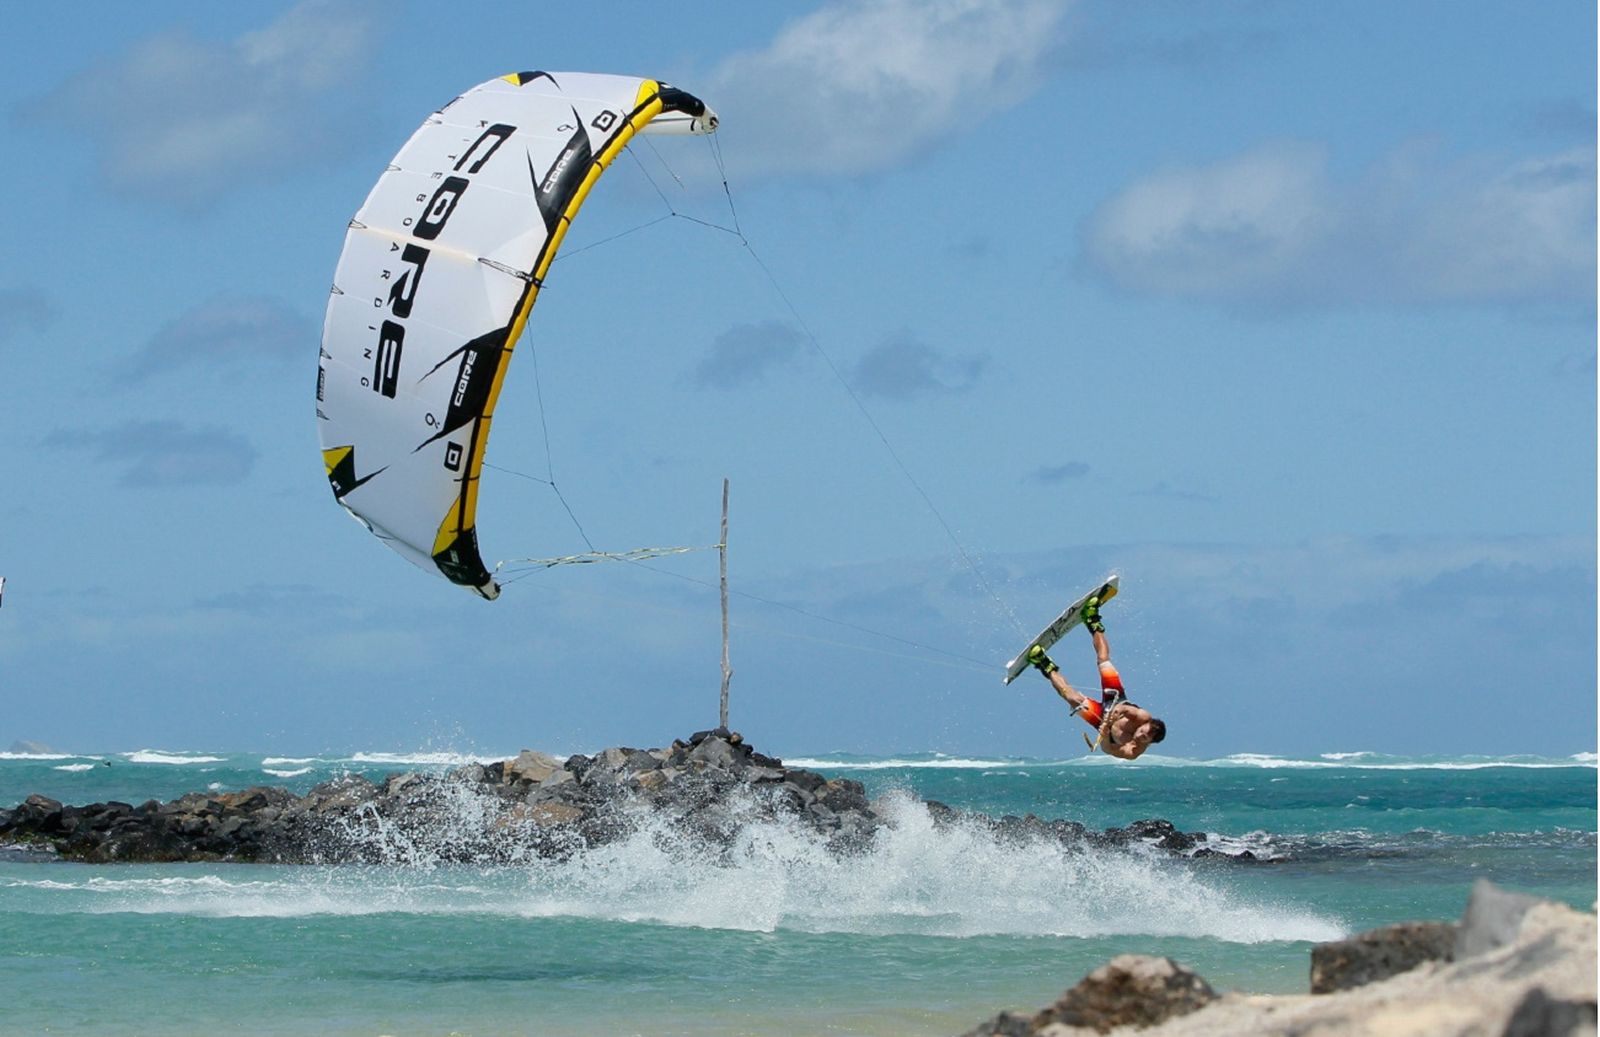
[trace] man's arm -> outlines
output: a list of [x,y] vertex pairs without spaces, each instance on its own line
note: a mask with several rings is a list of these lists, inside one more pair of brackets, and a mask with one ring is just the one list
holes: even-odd
[[1113,757],[1126,760],[1136,759],[1142,753],[1142,748],[1137,748],[1131,744],[1121,744],[1113,745],[1107,740],[1101,743],[1102,750]]

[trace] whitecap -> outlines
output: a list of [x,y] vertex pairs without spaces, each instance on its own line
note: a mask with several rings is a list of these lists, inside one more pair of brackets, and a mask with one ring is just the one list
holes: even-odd
[[1539,770],[1569,768],[1576,766],[1595,766],[1593,761],[1584,761],[1576,757],[1563,758],[1507,757],[1466,757],[1443,759],[1389,757],[1376,753],[1363,753],[1360,757],[1335,761],[1327,759],[1312,760],[1288,758],[1256,753],[1239,753],[1215,760],[1183,761],[1189,765],[1212,767],[1251,767],[1263,769],[1332,769],[1398,771],[1421,770],[1467,771],[1500,768]]
[[1217,763],[1257,767],[1267,769],[1281,768],[1300,769],[1318,769],[1335,767],[1340,765],[1333,762],[1289,759],[1265,754],[1245,753],[1237,753],[1224,758]]
[[346,758],[346,762],[387,766],[437,766],[441,767],[460,766],[475,763],[489,763],[513,758],[518,754],[490,755],[480,755],[451,752],[422,752],[404,753],[382,752],[357,752]]
[[85,763],[75,764],[59,765],[51,769],[67,772],[78,772],[92,770],[95,768],[95,764]]
[[826,757],[797,757],[784,759],[785,766],[815,770],[945,769],[1010,770],[1027,767],[1047,767],[1065,764],[1073,761],[1054,761],[1038,759],[996,759],[949,757],[936,754],[932,759],[895,757],[876,759],[830,759]]
[[286,778],[297,777],[308,773],[313,769],[308,767],[292,770],[282,770],[270,768],[263,768],[264,772],[270,775],[281,778]]
[[1387,770],[1423,770],[1468,771],[1503,768],[1531,770],[1556,769],[1566,769],[1574,766],[1574,762],[1552,760],[1500,759],[1490,758],[1477,760],[1433,761],[1408,761],[1388,763],[1356,765],[1356,769]]
[[121,754],[132,763],[174,765],[183,765],[224,762],[226,757],[207,755],[193,755],[146,749],[134,752]]

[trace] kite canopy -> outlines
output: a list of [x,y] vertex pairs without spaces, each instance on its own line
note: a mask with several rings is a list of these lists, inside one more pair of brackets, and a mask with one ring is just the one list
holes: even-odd
[[429,118],[400,150],[348,227],[325,318],[317,387],[318,426],[326,472],[338,502],[397,553],[491,600],[500,590],[479,554],[475,525],[476,497],[490,423],[511,354],[571,221],[601,174],[638,132],[710,133],[718,119],[699,99],[653,80],[600,74],[527,72],[502,77],[474,87]]

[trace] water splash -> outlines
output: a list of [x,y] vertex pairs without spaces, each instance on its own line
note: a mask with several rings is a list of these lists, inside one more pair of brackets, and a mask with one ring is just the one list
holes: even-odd
[[[574,918],[759,932],[787,931],[961,938],[988,935],[1071,937],[1135,936],[1208,938],[1234,943],[1334,940],[1348,934],[1342,921],[1296,906],[1265,903],[1228,888],[1229,871],[1142,851],[1064,844],[1043,834],[999,840],[981,820],[936,821],[923,802],[896,793],[877,804],[889,823],[856,853],[837,854],[822,835],[792,817],[774,817],[755,796],[737,797],[727,805],[733,836],[715,844],[670,813],[639,808],[627,813],[625,835],[592,847],[575,840],[554,857],[531,851],[526,832],[495,820],[500,803],[462,783],[439,782],[429,788],[431,824],[399,826],[370,813],[349,819],[344,837],[363,840],[384,865],[308,867],[224,866],[204,875],[150,877],[112,868],[80,881],[25,884],[39,911],[124,911],[230,916],[362,915],[384,912]],[[485,862],[461,865],[463,845],[482,850]]]

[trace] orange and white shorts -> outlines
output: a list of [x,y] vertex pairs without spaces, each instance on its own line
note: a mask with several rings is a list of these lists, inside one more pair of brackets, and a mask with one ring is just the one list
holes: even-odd
[[1087,699],[1078,712],[1090,726],[1098,730],[1106,712],[1120,699],[1124,696],[1124,689],[1119,675],[1113,664],[1108,661],[1099,665],[1102,697],[1100,703]]

